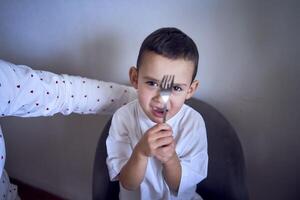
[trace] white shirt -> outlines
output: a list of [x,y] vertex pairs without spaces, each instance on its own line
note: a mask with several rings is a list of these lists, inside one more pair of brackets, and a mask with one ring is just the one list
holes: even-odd
[[[0,60],[0,117],[11,116],[29,117],[46,116],[51,116],[57,113],[61,113],[67,115],[73,112],[82,114],[101,113],[111,114],[118,108],[136,98],[136,92],[133,88],[118,84],[94,80],[77,76],[63,75],[58,75],[50,72],[34,70],[24,65],[15,65],[6,61]],[[15,199],[17,192],[16,186],[10,184],[7,174],[3,169],[6,155],[5,148],[4,138],[0,125],[0,199]]]
[[[149,157],[146,171],[144,179],[138,189],[134,191],[128,191],[120,185],[120,199],[126,199],[130,200],[139,199],[149,200],[162,199],[180,199],[184,200],[193,199],[200,199],[200,197],[195,191],[197,183],[203,180],[207,175],[208,160],[206,131],[204,121],[200,114],[187,105],[183,105],[179,112],[166,122],[172,127],[174,137],[176,144],[176,152],[180,160],[182,170],[182,174],[179,189],[177,194],[172,193],[169,189],[167,184],[164,180],[162,173],[162,164],[155,157]],[[114,114],[106,143],[108,155],[107,160],[108,169],[111,181],[116,180],[119,173],[130,157],[134,148],[147,130],[155,125],[144,113],[137,100],[136,100],[119,109],[115,114]]]

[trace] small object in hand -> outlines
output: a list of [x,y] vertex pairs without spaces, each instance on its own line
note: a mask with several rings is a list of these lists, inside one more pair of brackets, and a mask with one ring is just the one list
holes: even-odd
[[160,96],[161,96],[164,103],[164,107],[163,112],[164,110],[163,117],[163,123],[167,122],[166,121],[166,115],[168,110],[167,108],[167,104],[169,100],[169,98],[172,92],[172,90],[174,83],[174,75],[164,75],[160,84]]

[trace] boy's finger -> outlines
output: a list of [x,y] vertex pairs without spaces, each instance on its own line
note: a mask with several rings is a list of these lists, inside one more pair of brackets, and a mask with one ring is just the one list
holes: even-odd
[[151,128],[147,131],[147,135],[151,138],[151,141],[154,141],[160,138],[172,136],[173,132],[172,133],[172,129],[168,129],[170,128],[169,126],[155,125],[155,126]]
[[164,130],[172,130],[172,129],[169,125],[165,123],[160,123],[162,124],[157,124],[150,129],[156,132]]
[[159,123],[159,127],[162,129],[160,130],[172,130],[172,128],[169,124],[165,123],[161,123],[160,125]]
[[167,146],[173,143],[173,137],[169,136],[168,137],[158,138],[160,139],[156,140],[155,144],[155,148],[159,148],[165,146]]
[[172,133],[171,131],[160,131],[155,134],[153,134],[151,138],[154,140],[159,140],[157,139],[169,137],[173,138]]

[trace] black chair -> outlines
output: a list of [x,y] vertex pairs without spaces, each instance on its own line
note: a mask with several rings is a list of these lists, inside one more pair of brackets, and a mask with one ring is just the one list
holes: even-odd
[[[205,122],[207,131],[208,149],[209,160],[208,167],[208,174],[207,178],[197,185],[197,192],[201,195],[204,200],[249,200],[248,191],[246,185],[246,176],[245,163],[241,144],[234,130],[227,120],[213,107],[202,101],[194,99],[190,99],[187,103],[200,113],[203,117]],[[93,199],[95,200],[118,199],[119,189],[119,182],[110,182],[108,172],[106,165],[106,158],[107,154],[105,142],[107,137],[111,121],[109,121],[104,128],[98,143],[95,157],[93,177]]]

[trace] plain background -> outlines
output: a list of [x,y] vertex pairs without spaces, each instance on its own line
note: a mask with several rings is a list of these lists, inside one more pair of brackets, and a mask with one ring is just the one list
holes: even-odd
[[[90,0],[86,1],[56,0],[47,1],[43,0],[0,0],[0,58],[18,64],[24,64],[40,70],[47,70],[57,73],[66,73],[121,83],[128,84],[128,68],[135,64],[139,48],[144,38],[153,31],[161,27],[174,26],[181,29],[194,39],[197,44],[200,55],[199,69],[197,77],[201,84],[196,96],[212,105],[224,114],[236,130],[243,146],[246,160],[250,198],[256,200],[275,199],[300,199],[299,184],[300,155],[299,136],[300,120],[299,107],[300,97],[299,22],[300,16],[299,1],[268,0],[264,1],[254,0],[244,1],[198,0],[130,1]],[[66,117],[58,115],[48,118],[2,118],[1,123],[6,140],[7,152],[6,168],[11,176],[65,198],[72,199],[91,199],[92,170],[95,148],[103,126],[109,116],[73,115]]]

